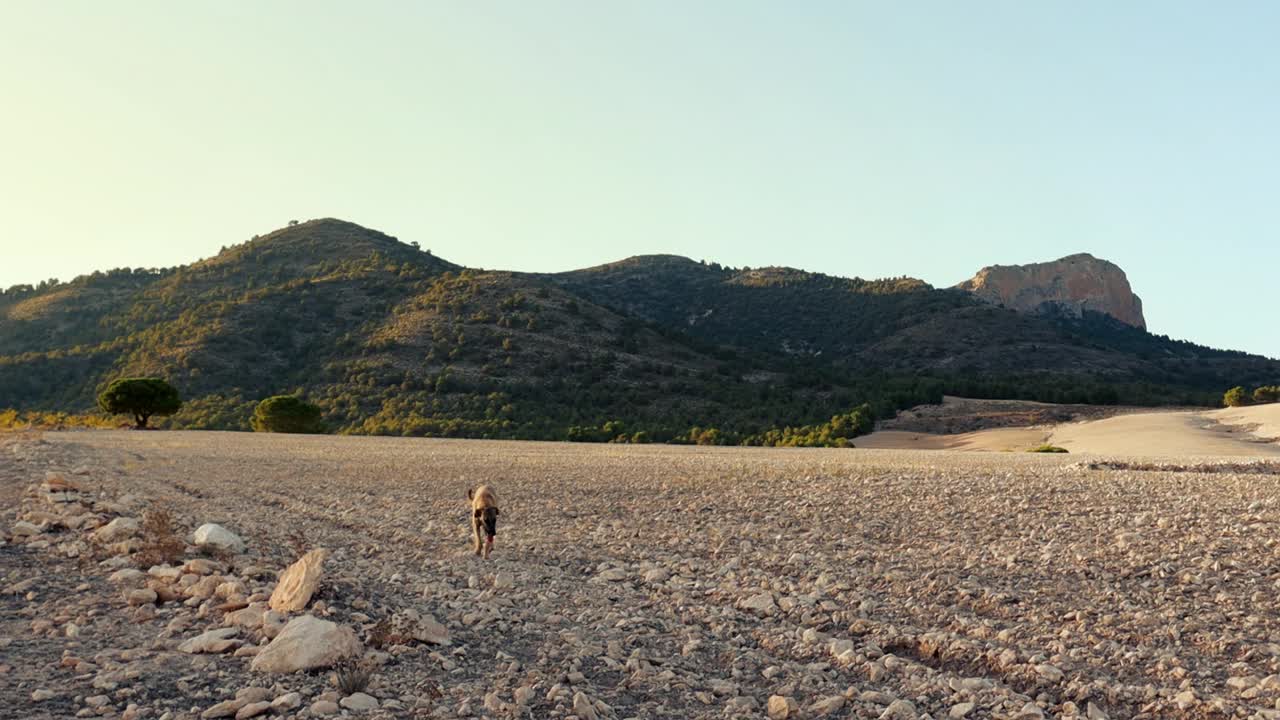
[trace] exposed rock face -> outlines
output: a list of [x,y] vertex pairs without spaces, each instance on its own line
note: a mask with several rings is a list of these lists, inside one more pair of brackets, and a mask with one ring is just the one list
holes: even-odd
[[1016,266],[991,266],[982,269],[971,279],[956,286],[985,301],[1027,313],[1064,312],[1078,316],[1086,310],[1106,314],[1129,325],[1146,329],[1140,298],[1133,293],[1124,271],[1115,264],[1085,253],[1070,256],[1050,262]]

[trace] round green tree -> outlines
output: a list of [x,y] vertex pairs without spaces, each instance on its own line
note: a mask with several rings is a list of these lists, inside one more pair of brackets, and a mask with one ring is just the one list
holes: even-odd
[[256,407],[252,423],[254,430],[260,432],[303,433],[323,433],[324,429],[321,419],[321,408],[292,395],[282,395],[268,398],[260,402]]
[[98,398],[99,407],[107,413],[132,415],[137,429],[145,429],[150,417],[154,415],[169,415],[174,413],[181,407],[182,402],[177,389],[161,378],[121,378],[112,382]]

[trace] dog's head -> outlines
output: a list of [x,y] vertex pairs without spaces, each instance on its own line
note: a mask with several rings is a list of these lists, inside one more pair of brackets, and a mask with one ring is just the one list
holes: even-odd
[[496,527],[499,511],[497,507],[474,508],[474,518],[482,522],[485,532],[490,538],[496,536]]

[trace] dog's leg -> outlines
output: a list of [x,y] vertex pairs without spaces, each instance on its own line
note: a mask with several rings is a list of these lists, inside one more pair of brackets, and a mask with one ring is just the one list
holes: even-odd
[[479,556],[482,555],[484,546],[483,541],[482,521],[479,519],[473,518],[474,544],[474,549],[475,555]]

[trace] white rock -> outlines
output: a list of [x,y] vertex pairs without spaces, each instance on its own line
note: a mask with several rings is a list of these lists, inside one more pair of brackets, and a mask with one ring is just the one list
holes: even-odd
[[309,615],[304,615],[291,620],[274,640],[253,659],[249,669],[260,672],[285,673],[328,667],[345,658],[357,655],[363,650],[352,629]]
[[128,517],[117,517],[107,524],[99,528],[92,533],[93,539],[99,542],[108,543],[121,541],[137,535],[140,528],[139,520]]
[[193,544],[202,547],[212,547],[238,554],[244,552],[246,547],[244,541],[236,534],[219,525],[211,523],[207,523],[198,527],[193,536]]

